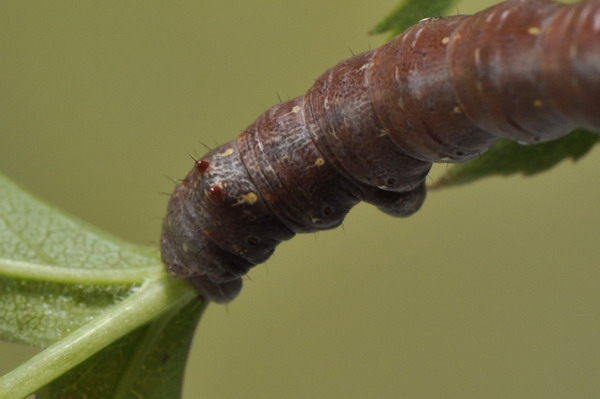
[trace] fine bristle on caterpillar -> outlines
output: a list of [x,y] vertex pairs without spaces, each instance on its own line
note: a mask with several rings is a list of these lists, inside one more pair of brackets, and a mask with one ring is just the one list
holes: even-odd
[[171,196],[161,238],[162,258],[170,274],[191,284],[205,300],[227,303],[241,291],[243,277],[251,267],[266,261],[280,242],[290,239],[293,235],[338,227],[349,210],[363,200],[393,216],[404,217],[418,211],[425,198],[424,180],[433,162],[465,162],[487,151],[501,137],[525,143],[538,143],[562,137],[578,126],[600,131],[600,0],[567,5],[545,0],[510,0],[473,15],[430,19],[422,21],[378,49],[349,58],[324,73],[305,95],[277,105],[262,114],[240,137],[213,150],[201,158]]

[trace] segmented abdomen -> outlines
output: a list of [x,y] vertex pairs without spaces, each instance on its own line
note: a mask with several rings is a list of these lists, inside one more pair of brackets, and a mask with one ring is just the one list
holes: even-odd
[[163,228],[161,243],[162,257],[171,275],[191,283],[205,300],[228,302],[241,291],[241,277],[254,265],[264,262],[280,242],[300,233],[335,228],[354,205],[363,200],[394,216],[407,216],[418,210],[425,197],[424,179],[433,162],[463,162],[486,152],[501,136],[529,144],[560,138],[578,125],[600,131],[600,0],[568,5],[540,0],[511,0],[474,15],[424,20],[376,50],[349,58],[323,74],[304,96],[277,105],[264,113],[236,139],[206,154],[172,194]]

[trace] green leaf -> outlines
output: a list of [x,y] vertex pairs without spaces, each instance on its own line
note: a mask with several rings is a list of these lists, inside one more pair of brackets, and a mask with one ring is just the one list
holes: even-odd
[[79,397],[84,392],[87,397],[117,398],[134,397],[157,398],[178,396],[180,390],[187,350],[195,325],[204,307],[187,284],[174,280],[166,274],[156,250],[129,244],[64,215],[28,195],[0,174],[0,338],[45,347],[46,349],[10,373],[0,378],[0,398],[22,398],[45,387],[39,394],[46,398]]
[[391,38],[401,33],[424,18],[436,17],[440,17],[446,14],[458,0],[402,0],[398,6],[383,20],[377,24],[371,33],[376,34],[385,33],[389,33]]
[[186,361],[194,330],[206,304],[194,300],[175,315],[170,314],[157,319],[149,325],[138,329],[112,344],[60,378],[52,383],[37,394],[40,399],[51,399],[81,397],[106,398],[143,398],[148,399],[177,398],[181,396],[182,379]]
[[435,189],[464,184],[492,175],[508,175],[518,173],[526,175],[532,175],[549,169],[565,159],[569,158],[577,160],[587,153],[594,145],[600,141],[600,134],[581,129],[577,129],[563,138],[549,142],[535,145],[521,145],[515,142],[507,140],[501,140],[489,151],[477,159],[467,163],[454,165],[434,184],[430,188]]
[[161,271],[162,267],[157,250],[128,244],[64,215],[26,194],[6,178],[0,175],[0,339],[40,346],[45,346],[63,337],[106,309],[127,297],[144,279]]

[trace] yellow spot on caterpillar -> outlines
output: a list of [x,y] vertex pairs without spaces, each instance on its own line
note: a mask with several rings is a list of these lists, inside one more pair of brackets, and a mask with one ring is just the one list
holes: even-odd
[[537,99],[533,101],[533,106],[537,108],[540,108],[544,107],[544,102],[541,100],[539,99]]
[[188,252],[189,250],[189,248],[187,244],[185,242],[184,244],[183,242],[182,247],[183,252]]
[[536,26],[533,26],[528,28],[527,33],[531,35],[536,36],[540,34],[540,28]]
[[450,42],[450,38],[447,36],[443,38],[441,42],[443,42],[441,43],[445,45],[448,44]]
[[321,157],[319,157],[319,159],[318,157],[314,163],[314,165],[319,167],[324,165],[325,164],[325,160]]
[[255,204],[258,200],[258,196],[254,193],[253,192],[249,192],[249,193],[241,195],[241,196],[237,203],[236,203],[232,206],[235,206],[243,204],[247,204],[251,205]]
[[219,154],[217,154],[221,157],[227,157],[233,154],[234,152],[234,150],[230,148],[223,152]]
[[293,107],[291,111],[293,113],[299,113],[301,109],[299,105],[298,107],[297,105]]
[[457,105],[453,107],[453,111],[451,111],[455,114],[462,114],[462,112],[461,108]]

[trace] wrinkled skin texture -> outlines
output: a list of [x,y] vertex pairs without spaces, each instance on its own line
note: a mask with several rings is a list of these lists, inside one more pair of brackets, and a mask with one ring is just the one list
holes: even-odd
[[425,198],[424,180],[433,162],[464,162],[484,153],[502,136],[529,144],[557,139],[578,126],[600,131],[600,0],[568,5],[542,0],[510,0],[474,15],[424,20],[376,50],[349,58],[324,73],[304,96],[277,105],[265,112],[236,139],[204,155],[172,194],[161,240],[162,257],[171,276],[188,281],[205,300],[227,303],[241,291],[243,277],[250,268],[267,260],[279,243],[297,234],[336,228],[354,205],[363,200],[393,216],[404,217],[418,211]]

